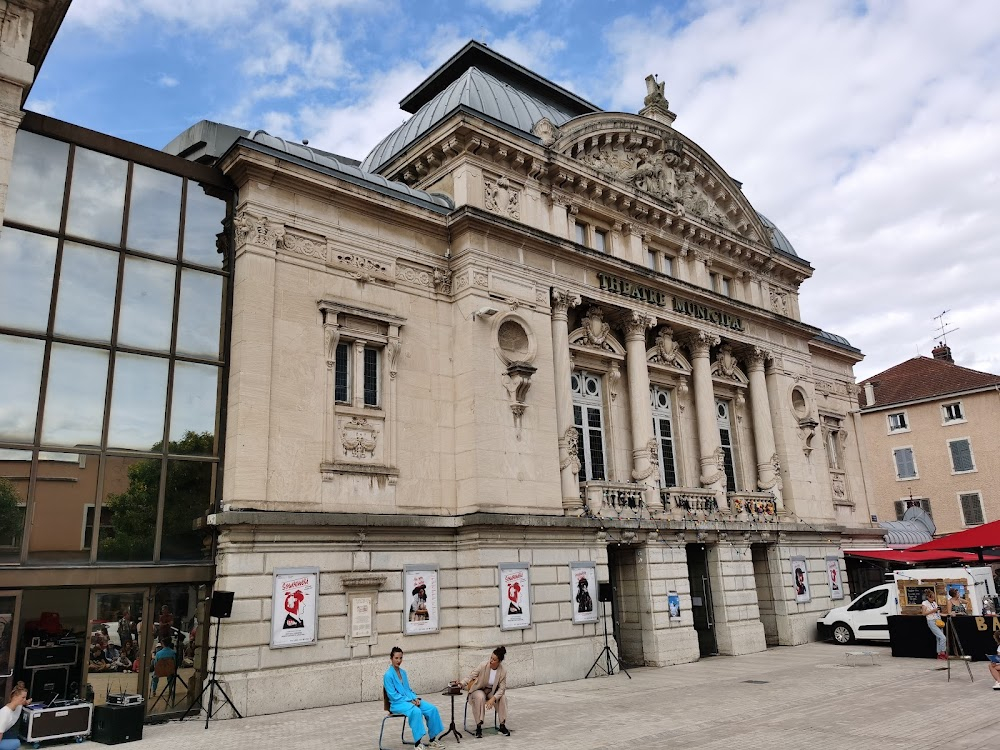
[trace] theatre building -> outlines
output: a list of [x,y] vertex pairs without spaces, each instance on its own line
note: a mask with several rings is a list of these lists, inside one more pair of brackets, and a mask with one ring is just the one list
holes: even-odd
[[[429,691],[464,673],[500,642],[507,646],[510,681],[517,686],[583,678],[604,644],[602,616],[626,664],[664,665],[812,640],[817,619],[844,593],[842,546],[878,546],[862,472],[853,366],[862,355],[845,340],[799,320],[799,288],[813,271],[773,223],[755,211],[731,176],[674,124],[661,86],[651,77],[640,114],[607,112],[477,43],[469,43],[401,101],[409,118],[360,162],[268,135],[202,122],[179,136],[166,150],[219,168],[235,187],[233,286],[225,465],[221,504],[207,521],[218,533],[216,587],[236,593],[233,617],[222,624],[219,666],[237,706],[250,714],[379,698],[390,648],[402,646],[416,689]],[[611,582],[609,603],[598,601],[604,581]]]
[[[662,666],[814,639],[816,619],[847,593],[842,548],[880,545],[861,466],[863,447],[852,368],[862,355],[845,340],[799,320],[799,287],[813,272],[776,226],[753,208],[734,179],[674,123],[662,86],[651,77],[640,113],[607,112],[477,43],[468,44],[401,101],[409,118],[361,161],[218,123],[198,122],[160,153],[19,109],[31,77],[3,107],[0,170],[9,174],[0,249],[0,669],[68,693],[144,692],[149,714],[181,710],[203,681],[208,643],[207,600],[214,589],[236,594],[231,617],[221,621],[218,668],[228,693],[244,715],[378,699],[390,648],[401,645],[415,689],[429,692],[466,672],[498,644],[506,645],[511,686],[584,678],[608,637],[625,664]],[[39,65],[67,3],[49,2],[48,22],[10,52]],[[107,644],[138,643],[138,672],[108,671],[89,652]],[[146,657],[164,634],[175,642],[178,680],[167,683]],[[45,654],[62,656],[55,673],[36,673]]]

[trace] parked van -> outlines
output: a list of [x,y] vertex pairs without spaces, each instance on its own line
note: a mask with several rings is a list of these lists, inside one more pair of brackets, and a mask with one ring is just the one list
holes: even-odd
[[845,606],[832,609],[816,623],[820,640],[832,638],[838,643],[849,644],[858,639],[889,640],[887,617],[900,614],[919,614],[924,590],[931,588],[935,590],[938,602],[943,612],[948,588],[958,588],[970,614],[981,615],[983,597],[990,596],[995,600],[997,594],[991,569],[987,567],[973,568],[946,568],[901,570],[893,572],[893,581],[868,589]]

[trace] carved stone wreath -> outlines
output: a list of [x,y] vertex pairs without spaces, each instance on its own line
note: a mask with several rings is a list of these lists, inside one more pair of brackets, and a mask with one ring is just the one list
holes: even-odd
[[379,435],[378,431],[364,418],[354,417],[345,426],[342,432],[342,440],[345,456],[361,459],[373,458]]

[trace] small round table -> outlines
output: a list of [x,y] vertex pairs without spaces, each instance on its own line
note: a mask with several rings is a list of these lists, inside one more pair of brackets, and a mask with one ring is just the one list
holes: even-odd
[[461,685],[450,685],[443,690],[441,694],[447,696],[451,696],[451,721],[447,730],[441,736],[443,737],[453,733],[455,735],[456,741],[460,743],[462,738],[462,734],[457,729],[455,721],[455,708],[454,701],[456,696],[463,693]]

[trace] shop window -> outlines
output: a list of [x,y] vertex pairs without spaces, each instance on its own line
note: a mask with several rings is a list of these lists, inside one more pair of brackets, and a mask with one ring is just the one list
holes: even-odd
[[899,413],[893,413],[888,415],[888,427],[890,433],[908,431],[909,428],[906,414],[904,411]]
[[983,524],[985,520],[981,496],[979,492],[973,493],[964,493],[959,495],[963,522],[964,526],[971,526]]
[[578,456],[580,463],[580,481],[606,480],[604,440],[604,425],[601,377],[595,373],[579,370],[572,373],[571,386],[573,400],[574,422],[578,436]]
[[970,442],[968,438],[963,438],[948,441],[949,450],[952,464],[952,474],[976,472],[975,464]]
[[893,454],[897,479],[902,480],[909,479],[913,479],[918,477],[915,461],[914,453],[911,447],[893,449]]

